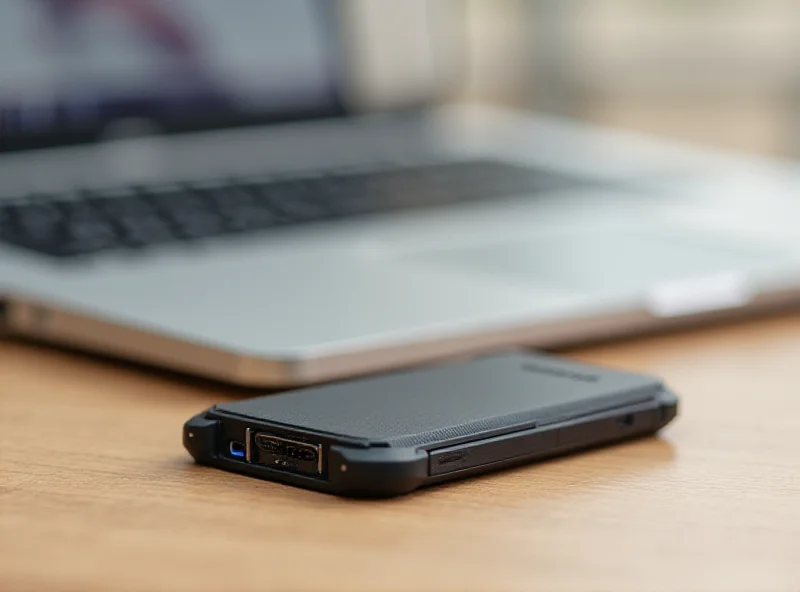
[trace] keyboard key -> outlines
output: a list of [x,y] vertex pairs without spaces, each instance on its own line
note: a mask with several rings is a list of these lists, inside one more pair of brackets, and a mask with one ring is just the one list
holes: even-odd
[[103,215],[101,211],[98,211],[88,193],[77,196],[68,196],[66,200],[62,201],[54,201],[54,203],[59,210],[63,218],[74,220],[95,220]]
[[205,192],[199,191],[195,191],[187,187],[173,192],[164,193],[148,194],[147,199],[161,212],[169,216],[178,216],[197,211],[205,211],[212,207],[208,200],[205,196]]
[[229,230],[235,232],[249,231],[258,229],[262,229],[281,224],[283,220],[268,209],[257,206],[244,204],[231,208],[220,209],[226,225]]
[[148,216],[136,217],[115,220],[115,224],[119,227],[121,242],[131,247],[143,247],[173,241],[175,238],[175,232],[166,221],[153,215]]
[[241,206],[250,206],[256,203],[259,199],[252,191],[241,185],[231,181],[231,184],[225,187],[215,188],[212,190],[207,190],[205,198],[212,208],[222,212]]
[[176,236],[181,239],[199,239],[216,236],[225,232],[225,220],[215,213],[206,211],[195,211],[182,213],[174,217],[176,224]]
[[326,208],[320,196],[324,193],[319,182],[315,183],[306,181],[293,183],[283,183],[277,186],[254,188],[259,204],[272,210],[278,217],[282,216],[295,221],[304,221],[308,222],[323,219],[330,216],[330,208]]
[[105,216],[113,219],[130,218],[147,218],[155,216],[157,213],[151,202],[144,197],[133,192],[129,192],[109,197],[92,198],[87,201],[100,213]]
[[21,227],[35,232],[39,229],[50,228],[58,224],[63,217],[57,207],[50,203],[46,202],[32,204],[27,207],[21,207],[16,210],[17,224]]
[[119,245],[119,237],[113,226],[108,222],[98,218],[94,220],[81,220],[69,221],[65,226],[65,232],[63,236],[63,247],[68,250],[82,253],[108,249]]

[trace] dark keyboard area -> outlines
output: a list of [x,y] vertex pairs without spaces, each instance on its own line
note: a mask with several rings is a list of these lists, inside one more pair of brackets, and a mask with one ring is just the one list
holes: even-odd
[[193,241],[226,235],[264,233],[283,228],[317,222],[327,222],[360,216],[481,201],[522,194],[535,194],[582,183],[581,179],[547,171],[500,162],[479,160],[384,168],[361,171],[336,170],[280,176],[226,179],[216,183],[133,186],[106,192],[80,191],[63,194],[39,194],[0,200],[0,241],[50,257],[71,258],[118,250],[139,250],[182,241]]

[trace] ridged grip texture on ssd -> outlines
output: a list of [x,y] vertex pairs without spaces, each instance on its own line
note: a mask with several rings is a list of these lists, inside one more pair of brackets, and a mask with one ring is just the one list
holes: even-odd
[[468,361],[405,371],[218,405],[216,410],[257,420],[281,424],[307,430],[400,447],[444,442],[507,427],[541,425],[617,407],[655,399],[664,387],[657,378],[604,369],[548,356],[523,353],[490,356]]

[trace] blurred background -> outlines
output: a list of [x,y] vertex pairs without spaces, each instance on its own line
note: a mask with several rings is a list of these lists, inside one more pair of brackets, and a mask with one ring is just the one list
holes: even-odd
[[[800,158],[800,0],[439,0],[466,17],[467,78],[453,97],[524,107],[595,122],[661,134],[708,145],[789,158]],[[0,95],[6,107],[22,100],[25,87],[38,99],[44,90],[20,77],[15,68],[25,68],[26,76],[36,75],[53,85],[54,74],[41,75],[47,64],[69,74],[73,94],[77,74],[89,68],[83,55],[79,64],[70,64],[65,48],[76,48],[32,17],[45,9],[63,28],[69,10],[96,3],[83,0],[5,0],[0,21],[0,54],[5,58],[0,69]],[[173,24],[156,18],[154,3],[131,3],[127,8],[136,22],[148,24],[157,41],[186,62],[182,78],[160,76],[159,86],[192,84],[193,101],[205,100],[210,108],[224,105],[203,78],[210,64],[190,63],[197,51]],[[265,46],[292,47],[293,55],[304,58],[323,51],[312,36],[286,38],[285,27],[270,27],[272,18],[244,20],[258,29]],[[189,21],[206,35],[242,25],[223,2],[196,0],[206,14],[213,14],[214,30]],[[259,62],[262,86],[276,75],[286,81],[286,53],[265,51]],[[248,70],[237,80],[225,82],[241,97],[255,96],[257,75]],[[246,37],[232,33],[218,53],[239,58],[253,49],[229,41]],[[133,67],[133,50],[100,58],[120,71]],[[0,122],[8,132],[14,121],[14,109],[0,111]],[[303,11],[282,7],[285,19]],[[253,10],[253,2],[238,0],[234,3]],[[303,94],[287,93],[293,106]],[[52,55],[62,56],[56,65]],[[325,80],[318,72],[314,80]]]
[[800,0],[466,0],[469,46],[468,84],[459,91],[466,98],[540,110],[599,123],[660,134],[715,147],[795,159],[800,155]]

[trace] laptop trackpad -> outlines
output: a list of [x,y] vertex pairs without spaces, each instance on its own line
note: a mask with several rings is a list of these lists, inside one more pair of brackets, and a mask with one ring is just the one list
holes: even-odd
[[708,276],[721,273],[756,271],[772,267],[786,257],[778,251],[737,241],[730,242],[681,231],[631,232],[611,230],[588,233],[560,234],[532,237],[508,243],[463,247],[420,254],[413,257],[426,263],[458,268],[516,282],[551,285],[586,292],[611,290],[615,292],[644,290],[660,283]]

